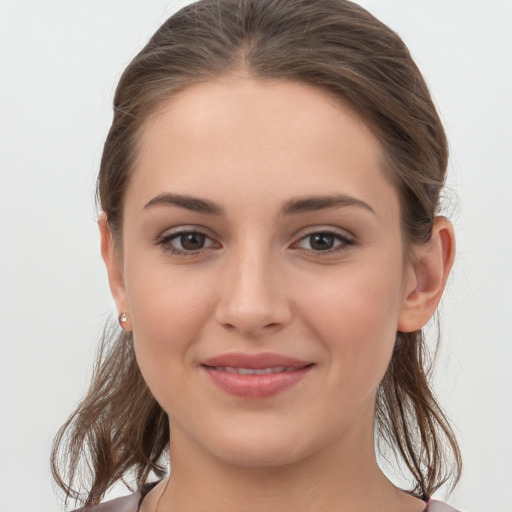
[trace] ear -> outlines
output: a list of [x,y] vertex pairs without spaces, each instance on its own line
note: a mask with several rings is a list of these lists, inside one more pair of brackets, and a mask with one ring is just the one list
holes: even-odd
[[437,217],[434,221],[431,239],[428,243],[414,248],[414,260],[406,281],[406,288],[398,323],[397,330],[403,332],[412,332],[423,328],[433,315],[440,301],[448,276],[453,264],[455,253],[455,239],[453,227],[450,221],[444,217]]
[[101,252],[107,271],[110,288],[119,316],[123,313],[127,313],[127,320],[122,323],[122,328],[128,331],[132,330],[127,297],[124,282],[122,264],[118,255],[115,250],[111,231],[108,222],[106,214],[102,213],[99,218],[98,223],[101,240]]

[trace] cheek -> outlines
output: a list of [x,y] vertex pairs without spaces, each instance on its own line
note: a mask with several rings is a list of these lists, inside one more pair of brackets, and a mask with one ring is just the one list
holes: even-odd
[[184,381],[184,373],[193,356],[191,348],[200,337],[204,324],[212,315],[213,299],[206,291],[216,289],[197,279],[191,280],[172,274],[168,268],[166,272],[128,272],[127,289],[132,319],[136,357],[142,373],[155,398],[163,405],[166,399],[166,389],[179,390]]
[[133,329],[148,343],[155,343],[160,340],[171,346],[176,339],[186,337],[187,332],[199,325],[198,319],[211,309],[211,303],[213,299],[209,291],[214,289],[203,274],[178,266],[164,265],[161,261],[151,262],[140,260],[144,262],[138,265],[138,260],[134,258],[133,263],[128,261],[125,268],[127,296],[132,314]]
[[382,272],[378,270],[361,272],[354,269],[349,273],[318,283],[313,287],[308,287],[308,294],[304,295],[303,310],[308,327],[323,344],[330,359],[331,378],[342,382],[343,387],[365,389],[368,394],[375,390],[387,369],[394,347],[401,301],[400,290],[400,267],[388,272]]

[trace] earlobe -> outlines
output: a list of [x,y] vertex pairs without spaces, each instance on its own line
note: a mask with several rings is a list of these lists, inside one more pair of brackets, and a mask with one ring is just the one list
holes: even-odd
[[419,246],[414,249],[415,259],[410,278],[407,283],[398,323],[397,330],[403,332],[412,332],[423,328],[433,315],[438,305],[445,287],[448,276],[453,264],[455,253],[455,240],[453,227],[450,221],[444,217],[437,217],[434,222],[431,239],[424,245]]
[[[106,267],[110,289],[115,302],[118,313],[120,315],[129,311],[123,274],[122,266],[114,246],[111,232],[106,214],[102,213],[98,220],[98,224],[100,232],[101,242],[101,253]],[[122,325],[123,329],[127,330],[131,330],[130,316],[128,315],[126,320]]]

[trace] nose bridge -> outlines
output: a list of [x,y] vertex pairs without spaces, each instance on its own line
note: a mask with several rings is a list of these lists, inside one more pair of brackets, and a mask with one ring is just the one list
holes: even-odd
[[269,246],[245,236],[245,240],[234,249],[226,262],[221,283],[221,296],[217,310],[217,321],[226,327],[237,330],[247,335],[253,335],[271,329],[276,329],[285,324],[290,319],[290,308],[282,288],[279,264],[275,255]]

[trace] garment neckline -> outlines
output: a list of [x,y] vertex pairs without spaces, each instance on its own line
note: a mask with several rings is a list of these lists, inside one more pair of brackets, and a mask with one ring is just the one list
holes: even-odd
[[[163,480],[158,480],[150,483],[143,484],[139,491],[140,497],[138,501],[137,512],[139,512],[143,501],[148,493]],[[427,499],[422,501],[426,502],[425,503],[425,507],[423,512],[428,512],[429,506],[432,501],[431,499]]]
[[140,495],[138,502],[137,508],[137,512],[139,512],[141,506],[143,501],[148,493],[162,481],[163,480],[157,480],[157,481],[144,484],[142,486],[139,491]]

